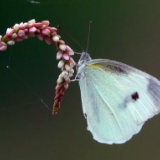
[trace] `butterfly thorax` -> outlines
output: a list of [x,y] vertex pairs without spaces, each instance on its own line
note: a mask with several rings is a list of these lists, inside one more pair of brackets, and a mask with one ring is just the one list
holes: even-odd
[[81,79],[84,75],[85,67],[87,62],[91,60],[91,58],[89,54],[85,52],[82,52],[82,53],[77,65],[77,74],[75,78],[77,79]]

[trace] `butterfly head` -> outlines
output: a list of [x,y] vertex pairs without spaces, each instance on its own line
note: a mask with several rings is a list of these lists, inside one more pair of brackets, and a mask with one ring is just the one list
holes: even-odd
[[83,77],[84,73],[84,70],[87,62],[91,60],[91,58],[89,54],[85,52],[82,52],[82,53],[77,65],[77,72],[76,79],[81,79],[79,78]]

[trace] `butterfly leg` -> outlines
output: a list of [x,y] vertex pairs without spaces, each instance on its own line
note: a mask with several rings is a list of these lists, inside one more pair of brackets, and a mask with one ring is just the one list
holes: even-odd
[[79,79],[75,79],[77,78],[70,80],[70,82],[73,82],[81,80]]

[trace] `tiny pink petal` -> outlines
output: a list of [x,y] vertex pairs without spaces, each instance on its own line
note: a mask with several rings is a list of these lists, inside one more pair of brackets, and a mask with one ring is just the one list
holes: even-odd
[[28,29],[24,29],[24,32],[28,32]]
[[66,45],[62,44],[59,45],[60,50],[65,51],[66,49]]
[[36,22],[33,26],[37,28],[41,27],[43,24],[39,22],[37,24]]
[[9,28],[8,28],[6,32],[6,34],[9,38],[12,34],[13,32],[13,29]]
[[43,36],[40,34],[36,34],[36,36],[37,36],[39,40],[43,40]]
[[13,40],[11,40],[6,43],[9,45],[14,45],[15,43],[15,41]]
[[24,30],[25,29],[28,27],[28,23],[21,23],[20,25],[20,29]]
[[59,102],[61,102],[63,98],[63,96],[61,96],[58,98]]
[[19,30],[17,34],[18,34],[19,37],[21,37],[25,36],[25,32],[23,30]]
[[30,29],[29,27],[29,33],[33,33],[36,32],[37,29],[35,27],[31,27]]
[[59,89],[59,85],[56,85],[55,90],[58,90]]
[[44,29],[48,27],[47,26],[43,24],[40,28],[40,29]]
[[52,42],[51,38],[47,37],[45,37],[45,41],[49,46]]
[[49,32],[54,32],[58,30],[54,27],[49,27],[47,28],[51,31]]
[[45,28],[45,29],[42,30],[42,34],[45,35],[49,35],[50,34],[50,30]]
[[55,32],[51,32],[50,35],[52,36],[56,36],[57,34],[56,30]]
[[41,22],[43,24],[47,26],[51,23],[47,20],[45,20]]
[[0,41],[0,51],[4,51],[8,48],[7,47],[6,43]]
[[61,59],[63,54],[59,51],[57,53],[57,57],[55,58],[60,59]]
[[38,29],[37,28],[36,33],[40,33],[40,30]]
[[31,19],[33,20],[28,21],[28,27],[32,27],[36,22],[35,19]]
[[56,35],[57,36],[53,36],[52,39],[54,42],[58,42],[59,41],[59,37]]
[[18,37],[19,36],[15,33],[13,33],[11,37],[14,39]]
[[16,33],[19,29],[20,25],[19,24],[15,24],[13,27],[13,29]]
[[73,68],[76,64],[72,57],[71,56],[69,60],[70,62],[70,66]]
[[65,89],[68,89],[69,86],[67,82],[64,86]]
[[69,60],[69,55],[67,54],[63,54],[63,58],[66,60]]

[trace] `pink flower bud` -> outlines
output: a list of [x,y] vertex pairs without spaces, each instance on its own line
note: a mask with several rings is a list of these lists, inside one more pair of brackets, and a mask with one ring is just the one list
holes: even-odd
[[65,76],[64,78],[66,82],[70,82],[70,80],[69,76]]
[[0,51],[4,51],[8,48],[7,47],[6,43],[5,43],[1,41],[0,42]]
[[70,60],[69,58],[71,68],[73,68],[76,64],[72,57],[70,57]]
[[11,37],[14,39],[18,37],[19,36],[15,33],[13,33]]
[[74,54],[73,50],[72,50],[67,53],[71,56],[74,55]]
[[59,45],[60,50],[65,51],[66,50],[66,46],[62,44]]
[[72,70],[71,68],[69,72],[73,74],[74,72],[73,68]]
[[37,36],[39,40],[43,40],[43,36],[40,34],[36,34],[36,36]]
[[66,49],[68,54],[70,55],[74,55],[74,53],[72,49],[67,45],[66,44]]
[[9,45],[14,45],[15,43],[15,41],[13,40],[11,40],[6,43]]
[[28,31],[28,29],[24,29],[24,32],[27,33]]
[[6,32],[7,37],[10,37],[12,34],[13,33],[13,29],[9,28],[8,28]]
[[59,85],[58,84],[55,88],[55,90],[58,90],[59,89]]
[[47,37],[45,37],[45,41],[49,46],[52,42],[51,38]]
[[69,60],[69,55],[67,54],[63,54],[63,58],[66,60]]
[[56,35],[57,36],[53,36],[52,39],[53,41],[58,42],[59,41],[59,37]]
[[63,78],[61,77],[59,77],[57,81],[58,85],[59,84],[63,82]]
[[26,34],[25,33],[23,30],[19,30],[18,32],[18,36],[21,37],[22,37]]
[[[52,36],[56,36],[57,34],[56,30],[55,32],[51,32],[50,35]],[[60,39],[60,36],[59,37]]]
[[42,26],[38,28],[41,29],[45,29],[47,26],[43,24],[42,25]]
[[28,27],[32,27],[36,22],[35,19],[31,19],[33,20],[28,21]]
[[49,25],[49,21],[48,20],[44,20],[43,22],[42,20],[42,24],[46,25],[47,27]]
[[29,27],[29,33],[33,33],[36,32],[37,29],[35,27],[31,27],[30,29]]
[[48,35],[47,36],[50,34],[50,30],[45,28],[45,29],[42,30],[42,34],[44,35]]
[[55,96],[55,99],[57,99],[60,95],[58,92]]
[[63,97],[61,95],[58,99],[60,103],[61,102]]
[[68,71],[72,70],[71,69],[71,67],[67,64],[65,64],[65,69]]
[[62,58],[62,54],[59,50],[57,54],[57,59],[61,59]]
[[13,29],[16,33],[19,29],[20,25],[19,24],[15,24],[13,27]]
[[69,86],[67,82],[64,86],[65,89],[68,89]]
[[51,31],[49,32],[53,32],[57,31],[57,29],[53,27],[49,27],[47,28]]
[[27,28],[28,28],[28,23],[21,23],[19,27],[20,27],[21,30],[23,30]]
[[58,67],[58,68],[62,68],[64,65],[64,61],[62,59],[60,62],[59,60]]
[[68,72],[66,71],[64,71],[59,75],[63,77],[68,76]]
[[39,23],[35,23],[33,26],[37,28],[42,27],[42,23],[38,22]]
[[36,33],[40,33],[40,30],[38,29],[37,28]]

